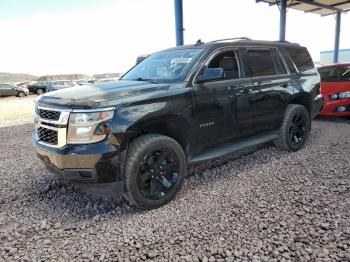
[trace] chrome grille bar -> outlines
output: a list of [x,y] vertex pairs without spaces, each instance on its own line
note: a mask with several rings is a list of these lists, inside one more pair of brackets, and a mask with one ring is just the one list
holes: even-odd
[[[70,112],[73,110],[69,109],[45,108],[47,107],[36,106],[35,123],[35,135],[38,142],[40,144],[50,147],[60,148],[66,145],[67,141],[67,129]],[[56,141],[56,135],[57,137],[57,144]],[[39,128],[40,130],[41,133],[39,133]],[[45,134],[45,129],[47,131]]]

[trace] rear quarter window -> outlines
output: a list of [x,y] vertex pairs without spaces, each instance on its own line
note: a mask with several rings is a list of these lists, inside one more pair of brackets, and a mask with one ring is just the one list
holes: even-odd
[[286,47],[285,49],[288,53],[290,57],[299,71],[299,72],[303,72],[314,68],[314,65],[311,57],[309,53],[306,48],[302,47]]

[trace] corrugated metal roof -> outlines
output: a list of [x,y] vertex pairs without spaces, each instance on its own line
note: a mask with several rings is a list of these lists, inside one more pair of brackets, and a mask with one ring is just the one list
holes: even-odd
[[[318,14],[323,16],[333,14],[337,12],[346,12],[350,10],[350,0],[288,0],[287,3],[287,7],[290,8],[302,11],[307,12]],[[279,4],[280,0],[256,0],[256,2],[264,2],[273,5]]]

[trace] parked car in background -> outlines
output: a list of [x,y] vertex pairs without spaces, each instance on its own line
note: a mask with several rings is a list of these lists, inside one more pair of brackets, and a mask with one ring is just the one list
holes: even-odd
[[42,95],[36,101],[36,122],[33,139],[37,154],[46,166],[66,180],[79,185],[93,193],[104,196],[123,196],[133,205],[143,208],[153,208],[161,206],[174,198],[186,175],[186,165],[215,158],[253,146],[273,141],[280,150],[297,151],[306,143],[311,127],[311,118],[319,113],[322,103],[320,92],[320,77],[306,48],[289,42],[254,41],[243,38],[241,39],[221,40],[178,47],[154,53],[128,71],[119,81],[70,88]]
[[28,84],[29,85],[32,83],[30,82],[20,82],[22,83],[18,83],[17,86],[20,87],[28,88]]
[[337,64],[320,67],[318,70],[320,74],[321,78],[321,94],[323,95],[324,103],[323,109],[319,115],[324,116],[345,116],[350,117],[350,63],[344,63],[342,64]]
[[90,83],[86,80],[82,80],[75,82],[79,85],[89,85]]
[[29,95],[29,91],[27,88],[21,87],[16,87],[15,85],[9,84],[0,84],[0,97],[9,96],[14,96],[23,97]]
[[89,84],[93,84],[97,82],[99,80],[93,79],[89,80],[88,81]]
[[102,78],[104,79],[99,79],[94,83],[99,83],[110,82],[120,80],[116,78]]
[[54,81],[50,82],[52,83],[52,88],[50,88],[50,91],[53,91],[67,88],[77,86],[77,84],[76,83],[71,81],[62,80],[60,81]]
[[48,83],[46,82],[38,82],[31,84],[27,86],[28,89],[30,93],[41,95],[47,92],[47,87]]

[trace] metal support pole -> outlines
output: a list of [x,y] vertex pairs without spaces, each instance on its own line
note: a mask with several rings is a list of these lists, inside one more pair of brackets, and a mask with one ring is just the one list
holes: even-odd
[[183,45],[184,44],[183,35],[183,30],[184,32],[183,25],[183,9],[182,0],[174,0],[175,16],[175,21],[176,39],[176,45],[179,46]]
[[334,51],[333,61],[334,63],[338,63],[339,51],[340,34],[341,28],[341,12],[337,12],[336,15],[336,21],[335,34]]
[[281,41],[285,41],[286,23],[286,16],[287,0],[281,0],[280,3],[280,27],[279,40]]

